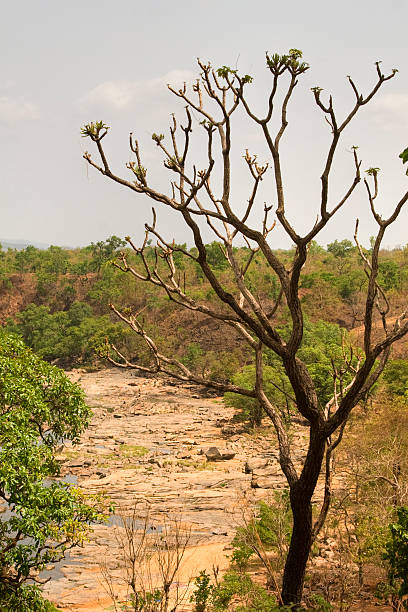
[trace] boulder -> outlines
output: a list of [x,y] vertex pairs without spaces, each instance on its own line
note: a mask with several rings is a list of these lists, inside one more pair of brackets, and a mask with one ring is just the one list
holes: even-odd
[[95,472],[96,475],[99,476],[100,479],[104,478],[108,476],[108,472],[107,470],[102,468],[98,468]]
[[265,476],[274,477],[281,475],[281,471],[278,465],[271,465],[261,469],[254,469],[252,473],[252,477],[254,478],[261,477]]
[[247,460],[245,464],[245,473],[251,473],[260,469],[262,469],[266,467],[268,463],[268,460],[262,457],[255,457]]
[[71,461],[68,463],[66,463],[64,467],[69,469],[70,468],[79,468],[84,466],[84,461],[82,460],[78,460],[76,461]]
[[216,447],[210,447],[204,453],[207,459],[207,461],[216,461],[229,460],[235,457],[236,452],[233,452],[226,450],[222,452]]
[[216,447],[210,447],[205,451],[205,455],[207,459],[207,461],[216,461],[221,460],[221,454],[218,448]]
[[221,454],[221,460],[230,460],[234,458],[236,453],[231,451],[227,451],[222,453]]
[[259,476],[251,481],[251,487],[254,488],[258,488],[269,489],[276,488],[277,483],[275,478],[267,476]]
[[227,536],[228,534],[228,533],[227,529],[223,528],[213,528],[211,532],[214,535],[218,535]]
[[192,454],[189,452],[185,451],[181,451],[177,453],[176,457],[179,459],[190,459],[192,458]]

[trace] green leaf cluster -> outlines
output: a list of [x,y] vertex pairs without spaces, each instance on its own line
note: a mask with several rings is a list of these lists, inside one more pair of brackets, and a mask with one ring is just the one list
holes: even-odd
[[[398,595],[402,598],[408,594],[408,506],[402,506],[396,509],[396,519],[389,527],[390,533],[386,548],[385,558],[389,564],[389,568],[388,573],[391,586],[397,586],[398,590]],[[405,609],[408,609],[407,600],[403,603]]]
[[110,128],[101,120],[99,121],[91,122],[84,125],[81,129],[81,133],[82,137],[89,137],[93,140],[98,140],[102,131],[106,131]]
[[152,140],[156,142],[157,145],[159,145],[162,140],[164,140],[165,137],[164,134],[160,133],[160,134],[153,133],[152,136]]
[[205,571],[201,571],[198,577],[194,581],[196,588],[191,598],[191,602],[195,604],[193,608],[194,612],[220,612],[231,610],[231,604],[233,603],[233,609],[237,612],[289,612],[289,608],[279,606],[275,596],[253,580],[249,574],[244,573],[233,570],[229,570],[223,577],[222,581],[215,585],[211,584],[209,574]]
[[290,506],[289,491],[285,489],[281,491],[275,491],[270,502],[260,501],[257,508],[256,517],[251,520],[244,526],[237,529],[236,534],[232,542],[233,552],[231,559],[231,566],[240,571],[246,571],[249,561],[256,553],[261,543],[265,549],[274,552],[274,564],[277,570],[280,570],[287,551],[292,531],[292,516]]
[[117,322],[112,322],[109,315],[95,316],[89,304],[82,302],[74,302],[68,310],[51,313],[49,306],[38,306],[32,303],[23,311],[17,315],[16,322],[9,322],[7,326],[8,331],[19,334],[23,339],[39,356],[48,361],[59,360],[67,365],[74,362],[89,363],[95,359],[94,349],[107,340],[121,346],[131,334],[130,330],[122,324]]
[[83,391],[66,377],[64,372],[40,359],[16,337],[0,330],[0,498],[3,502],[0,526],[0,584],[3,601],[13,594],[18,595],[24,582],[35,572],[41,571],[46,565],[62,558],[66,550],[81,543],[89,530],[89,524],[102,518],[93,501],[87,500],[81,492],[64,482],[55,480],[59,473],[59,465],[55,458],[55,448],[65,440],[76,443],[89,421],[91,412],[84,400]]
[[217,75],[222,78],[226,79],[230,75],[235,75],[237,74],[237,70],[234,70],[229,67],[224,65],[216,70]]
[[384,372],[383,376],[386,386],[387,391],[392,395],[408,402],[408,360],[400,359],[394,359],[396,360],[389,361]]
[[[408,162],[408,148],[407,148],[398,156],[402,159],[402,163],[404,164]],[[406,172],[406,173],[408,177],[408,168]]]
[[16,589],[10,588],[0,582],[0,612],[57,612],[58,609],[50,602],[48,600],[44,599],[38,586],[34,585],[26,585]]
[[[234,76],[238,76],[238,71],[234,70],[227,66],[222,66],[216,70],[217,76],[226,79],[231,75]],[[253,78],[251,75],[245,74],[244,76],[240,77],[241,82],[244,84],[251,83],[253,82]]]
[[205,612],[208,606],[212,599],[215,587],[211,582],[211,578],[209,574],[205,570],[201,570],[199,574],[194,580],[195,589],[190,599],[190,603],[194,603],[194,612]]
[[272,73],[277,76],[288,70],[293,75],[299,75],[309,69],[309,64],[305,62],[300,61],[303,54],[299,49],[290,49],[288,54],[280,55],[276,53],[270,55],[266,52],[266,57],[267,65]]

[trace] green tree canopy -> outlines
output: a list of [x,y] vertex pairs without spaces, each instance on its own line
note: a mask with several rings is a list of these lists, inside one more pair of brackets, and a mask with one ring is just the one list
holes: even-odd
[[85,402],[82,390],[68,379],[62,371],[41,360],[16,337],[0,331],[0,500],[2,504],[0,508],[0,609],[41,610],[40,604],[26,604],[23,600],[42,601],[33,596],[33,587],[23,585],[34,573],[42,570],[46,564],[57,561],[63,557],[66,550],[82,542],[90,523],[102,518],[94,506],[99,504],[96,499],[85,499],[82,493],[68,484],[54,479],[59,475],[59,465],[54,456],[55,449],[64,439],[76,443],[81,433],[87,426],[91,413]]

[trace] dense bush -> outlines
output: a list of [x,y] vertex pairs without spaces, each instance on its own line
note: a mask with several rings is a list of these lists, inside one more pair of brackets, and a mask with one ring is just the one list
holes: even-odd
[[384,378],[387,390],[390,394],[406,401],[408,401],[408,360],[397,359],[389,362],[386,367],[384,374]]
[[63,372],[43,361],[24,345],[20,339],[0,331],[0,498],[3,503],[0,531],[0,610],[49,610],[53,608],[41,607],[41,598],[35,589],[25,587],[24,583],[48,564],[63,558],[66,550],[82,542],[91,523],[103,517],[94,507],[96,500],[85,499],[82,493],[66,483],[54,479],[59,473],[59,465],[54,456],[56,446],[66,439],[75,443],[88,424],[91,414],[84,400],[84,394],[78,386],[70,382]]
[[386,548],[385,558],[389,564],[389,569],[388,573],[389,577],[390,585],[395,588],[399,597],[405,599],[404,606],[408,610],[408,603],[405,596],[408,596],[408,506],[397,508],[395,520],[389,527],[390,533]]
[[109,315],[99,316],[94,316],[90,305],[83,302],[74,302],[67,311],[58,311],[52,314],[49,307],[30,304],[26,310],[18,314],[15,322],[9,322],[7,326],[8,331],[19,334],[28,346],[34,350],[39,356],[49,361],[60,360],[62,364],[81,363],[89,363],[95,359],[95,348],[104,343],[106,338],[120,348],[127,343],[128,349],[135,345],[135,339],[128,328],[118,322],[113,322]]

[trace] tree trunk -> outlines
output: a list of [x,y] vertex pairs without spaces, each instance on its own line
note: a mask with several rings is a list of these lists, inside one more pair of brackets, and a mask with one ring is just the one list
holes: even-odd
[[260,427],[262,424],[263,411],[262,407],[258,401],[256,401],[255,404],[252,415],[251,416],[251,425],[253,428],[258,427]]
[[306,566],[309,556],[312,543],[312,506],[309,498],[302,500],[300,495],[296,500],[291,496],[291,501],[293,516],[293,530],[288,555],[286,560],[283,578],[282,593],[281,593],[283,605],[300,604],[302,596]]
[[311,501],[321,469],[325,451],[326,439],[319,428],[311,427],[308,454],[299,480],[290,486],[290,500],[293,517],[293,530],[288,554],[285,565],[281,597],[284,605],[295,604],[295,610],[297,605],[301,603],[305,573],[306,568],[312,544],[313,525],[312,506]]

